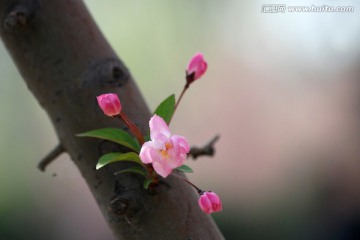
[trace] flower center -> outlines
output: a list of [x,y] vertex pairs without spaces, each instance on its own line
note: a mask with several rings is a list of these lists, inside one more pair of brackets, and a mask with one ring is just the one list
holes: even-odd
[[163,150],[160,150],[162,157],[165,159],[169,158],[169,155],[168,150],[172,149],[173,147],[171,143],[172,142],[168,142],[165,144],[165,148],[167,149]]

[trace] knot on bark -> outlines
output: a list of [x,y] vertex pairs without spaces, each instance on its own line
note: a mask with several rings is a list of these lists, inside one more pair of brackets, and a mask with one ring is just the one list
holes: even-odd
[[92,63],[88,66],[83,78],[80,88],[96,88],[98,89],[105,88],[122,87],[129,80],[130,76],[127,70],[123,65],[118,59],[103,59]]
[[5,30],[20,31],[27,29],[30,20],[33,16],[37,7],[37,5],[35,1],[23,1],[19,3],[10,7],[8,12],[9,12],[5,17],[3,22],[4,28]]
[[115,197],[115,198],[111,200],[110,205],[111,203],[111,209],[113,213],[117,215],[121,215],[126,214],[128,209],[130,205],[129,199],[127,199],[120,197]]
[[127,174],[119,174],[116,178],[114,190],[114,194],[110,201],[110,206],[111,210],[115,215],[129,219],[133,216],[138,213],[143,209],[144,203],[146,196],[145,192],[142,187],[141,182],[134,179],[137,176],[133,175],[131,176]]

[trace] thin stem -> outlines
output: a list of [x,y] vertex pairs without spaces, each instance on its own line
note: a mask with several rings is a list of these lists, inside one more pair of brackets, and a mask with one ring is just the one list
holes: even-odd
[[136,138],[141,146],[142,145],[144,144],[144,138],[140,130],[127,116],[124,112],[122,112],[118,115],[117,115],[120,119],[124,121],[124,123],[128,126],[130,130]]
[[200,194],[204,191],[202,190],[192,183],[186,179],[174,173],[171,173],[171,175],[187,183],[197,190],[197,192]]
[[175,112],[184,94],[189,87],[190,84],[186,83],[186,84],[183,89],[180,95],[178,100],[177,101],[175,106],[174,111]]
[[172,115],[170,120],[169,123],[169,125],[173,117],[180,102],[184,94],[189,87],[190,84],[188,83],[187,82],[183,89],[176,103],[174,108],[174,112],[173,115]]

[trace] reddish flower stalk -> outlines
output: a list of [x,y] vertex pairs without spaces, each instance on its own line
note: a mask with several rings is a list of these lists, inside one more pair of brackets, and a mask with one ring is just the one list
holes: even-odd
[[[132,133],[136,138],[141,146],[144,144],[144,138],[140,130],[127,116],[124,112],[120,112],[117,116],[118,117],[126,124]],[[157,175],[155,174],[154,173],[154,169],[152,165],[150,164],[145,164],[146,169],[149,175],[154,181],[155,184],[157,184],[159,180]]]
[[140,146],[144,144],[144,138],[140,130],[127,116],[124,112],[120,112],[117,116],[129,127],[129,129],[139,142]]
[[200,189],[195,185],[186,179],[176,174],[172,173],[171,175],[185,182],[190,185],[197,190],[197,191],[199,195],[198,204],[202,211],[208,214],[215,212],[223,211],[222,210],[222,204],[220,199],[216,193],[209,191],[204,191]]
[[199,188],[188,180],[174,173],[171,173],[171,175],[185,182],[193,187],[197,191],[199,195],[203,193],[204,191]]
[[122,106],[120,101],[118,95],[113,93],[109,93],[107,94],[103,94],[97,97],[98,104],[99,106],[103,111],[105,115],[115,117],[119,117],[129,128],[138,141],[141,146],[144,142],[144,138],[139,128],[128,118],[126,114],[121,111],[122,110]]

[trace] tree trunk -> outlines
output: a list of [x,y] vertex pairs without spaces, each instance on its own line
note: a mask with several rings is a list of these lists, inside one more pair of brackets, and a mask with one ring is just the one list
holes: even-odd
[[105,127],[124,127],[118,120],[104,116],[96,103],[96,95],[107,92],[113,92],[119,95],[125,112],[140,128],[145,133],[148,129],[149,111],[129,72],[113,51],[95,24],[83,2],[79,0],[0,0],[1,38],[17,66],[28,87],[48,114],[55,128],[59,141],[59,149],[63,149],[69,154],[81,173],[95,198],[108,224],[118,239],[223,239],[211,217],[201,212],[197,204],[198,195],[192,188],[172,177],[168,178],[152,191],[147,191],[142,188],[142,178],[132,174],[120,174],[115,177],[113,173],[127,166],[121,163],[109,165],[100,170],[95,170],[95,165],[102,154],[120,148],[108,142],[87,138],[79,138],[74,134]]

